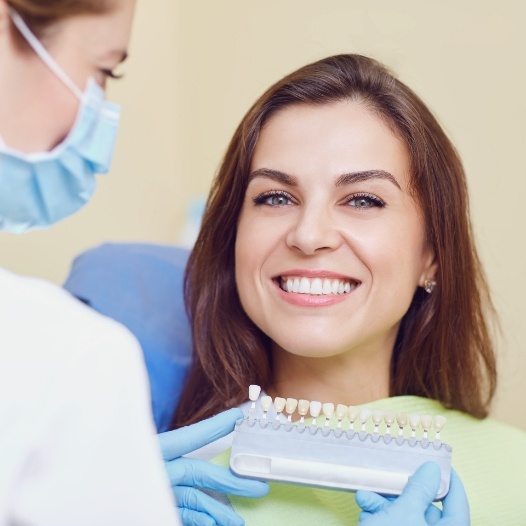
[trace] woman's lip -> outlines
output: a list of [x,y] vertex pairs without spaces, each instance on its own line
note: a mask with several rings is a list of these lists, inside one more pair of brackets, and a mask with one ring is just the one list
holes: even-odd
[[326,270],[318,269],[291,269],[279,274],[274,277],[275,280],[279,280],[280,278],[295,277],[299,277],[327,279],[337,279],[344,280],[353,281],[357,283],[361,283],[361,281],[357,279],[347,275]]

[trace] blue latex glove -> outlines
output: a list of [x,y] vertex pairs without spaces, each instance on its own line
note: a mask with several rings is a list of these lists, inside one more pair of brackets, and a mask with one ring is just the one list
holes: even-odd
[[406,526],[470,526],[469,506],[462,482],[454,470],[451,471],[450,491],[442,502],[443,511],[433,504],[433,500],[438,490],[440,482],[440,470],[437,464],[433,462],[427,462],[421,466],[409,480],[400,497],[393,499],[383,497],[373,492],[360,490],[356,494],[356,502],[363,510],[360,516],[359,526],[391,526],[395,525]]
[[199,488],[208,489],[224,493],[249,497],[262,497],[268,493],[269,487],[266,483],[237,477],[227,468],[215,465],[207,461],[182,457],[182,456],[231,433],[238,419],[243,418],[241,409],[230,409],[211,418],[180,429],[158,434],[166,469],[184,526],[244,526],[244,520],[230,508],[202,492]]

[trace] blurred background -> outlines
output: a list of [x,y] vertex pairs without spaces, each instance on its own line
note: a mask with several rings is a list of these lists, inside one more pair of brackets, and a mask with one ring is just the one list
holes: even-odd
[[526,222],[526,159],[526,30],[526,3],[522,0],[474,0],[433,2],[424,0],[333,0],[324,3],[317,0],[228,0],[200,3],[192,0],[141,0],[138,5],[129,61],[121,67],[126,78],[111,84],[108,97],[123,105],[123,119],[112,173],[100,178],[96,196],[81,212],[50,230],[21,236],[0,233],[0,265],[18,273],[36,275],[61,284],[75,255],[105,241],[136,241],[158,243],[190,243],[195,231],[195,219],[232,133],[246,110],[269,85],[294,69],[325,56],[345,52],[363,53],[383,61],[429,105],[461,153],[468,176],[475,233],[502,323],[503,335],[499,343],[500,383],[492,414],[496,419],[526,428],[526,411],[521,411],[526,395],[526,285],[521,278],[526,268],[526,248],[522,233]]

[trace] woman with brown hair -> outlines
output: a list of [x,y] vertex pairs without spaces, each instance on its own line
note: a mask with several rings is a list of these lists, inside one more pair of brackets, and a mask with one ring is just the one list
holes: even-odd
[[[496,515],[503,524],[519,524],[512,497],[524,486],[526,469],[517,469],[519,448],[526,445],[524,434],[485,419],[497,385],[492,326],[494,314],[488,287],[473,241],[465,175],[456,150],[424,103],[377,61],[358,55],[338,55],[307,65],[276,83],[248,111],[235,133],[210,192],[202,227],[187,267],[186,300],[193,331],[194,362],[173,420],[174,428],[186,425],[245,402],[248,384],[259,384],[269,395],[424,413],[449,410],[448,439],[454,450],[453,458],[471,499],[474,524],[490,524]],[[232,502],[249,524],[267,524],[271,497],[246,505],[241,498]],[[340,524],[315,490],[301,489],[302,502],[316,502],[307,514],[322,510],[323,524]],[[482,455],[498,464],[486,485],[479,462]],[[287,490],[278,485],[270,495],[279,500]],[[358,516],[353,504],[345,501],[347,517]],[[294,524],[305,518],[295,508]],[[521,473],[513,483],[508,478],[511,471]],[[506,445],[490,439],[506,437]]]

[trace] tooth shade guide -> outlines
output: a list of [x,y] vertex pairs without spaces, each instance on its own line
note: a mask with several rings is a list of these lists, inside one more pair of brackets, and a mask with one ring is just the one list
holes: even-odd
[[[445,418],[441,415],[423,415],[400,413],[396,414],[392,411],[371,410],[366,407],[346,406],[338,403],[336,407],[331,403],[321,403],[316,401],[310,402],[304,399],[298,400],[291,398],[285,399],[277,396],[273,403],[272,397],[267,395],[261,396],[261,387],[252,384],[249,388],[249,396],[251,403],[251,412],[254,408],[254,405],[258,399],[261,407],[260,418],[266,420],[274,404],[277,422],[284,411],[287,415],[287,421],[291,423],[295,412],[300,416],[299,423],[304,424],[305,418],[309,413],[312,418],[311,425],[317,426],[317,419],[323,412],[324,422],[318,424],[324,427],[329,427],[334,416],[336,421],[332,427],[339,429],[348,429],[354,431],[354,422],[358,420],[361,424],[361,431],[377,434],[391,435],[397,431],[393,426],[396,420],[399,429],[398,436],[405,438],[419,438],[428,439],[430,431],[435,430],[430,438],[440,443],[440,434],[446,422]],[[405,432],[406,426],[411,429],[408,437]]]
[[[419,465],[426,460],[438,461],[441,469],[441,488],[437,494],[439,500],[447,493],[451,463],[451,447],[439,441],[440,431],[444,428],[445,420],[442,416],[396,414],[391,411],[382,411],[331,404],[276,397],[274,404],[278,417],[285,410],[290,416],[295,409],[302,418],[310,411],[314,424],[323,409],[325,425],[307,427],[285,422],[285,416],[277,423],[257,425],[257,419],[247,411],[245,418],[236,423],[231,459],[231,468],[236,474],[250,478],[328,487],[346,490],[371,489],[371,481],[378,485],[377,490],[380,494],[395,495],[406,484],[409,471],[416,469],[415,458]],[[259,420],[264,420],[273,403],[271,398],[261,397],[259,404],[265,413]],[[328,475],[327,484],[320,482],[318,466],[313,472],[313,462],[324,465]],[[342,432],[341,428],[350,427],[357,419],[365,432]],[[403,439],[392,439],[390,430],[397,419]],[[432,426],[438,438],[433,441],[425,439]],[[421,427],[425,438],[420,441],[413,437]],[[238,459],[244,455],[244,464],[232,463],[232,459]],[[267,471],[261,471],[263,461]],[[345,461],[357,456],[358,460]],[[408,432],[403,436],[406,426]]]

